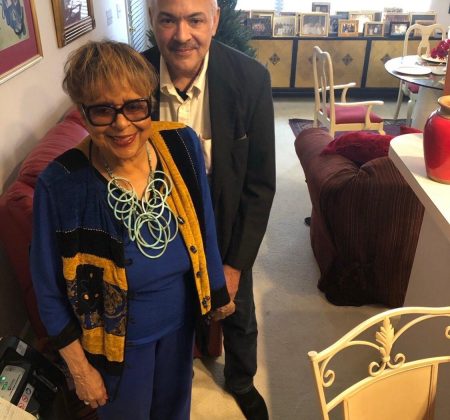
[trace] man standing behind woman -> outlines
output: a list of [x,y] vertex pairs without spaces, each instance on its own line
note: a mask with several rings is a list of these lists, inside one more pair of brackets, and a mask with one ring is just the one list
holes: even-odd
[[269,73],[260,63],[212,39],[217,29],[220,13],[216,0],[148,0],[152,26],[158,44],[143,54],[160,72],[159,119],[182,122],[194,128],[200,138],[211,188],[219,244],[228,290],[236,305],[236,312],[222,322],[224,338],[225,358],[224,374],[227,388],[235,398],[247,419],[263,420],[269,418],[264,400],[254,386],[253,380],[257,367],[257,327],[253,294],[252,267],[265,232],[275,191],[275,156],[273,107]]

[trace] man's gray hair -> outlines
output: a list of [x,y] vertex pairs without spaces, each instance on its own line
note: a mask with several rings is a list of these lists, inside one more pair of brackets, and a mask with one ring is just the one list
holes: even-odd
[[[155,4],[156,0],[147,0],[147,4],[149,8],[152,8]],[[218,7],[218,5],[217,0],[210,0],[215,11]]]

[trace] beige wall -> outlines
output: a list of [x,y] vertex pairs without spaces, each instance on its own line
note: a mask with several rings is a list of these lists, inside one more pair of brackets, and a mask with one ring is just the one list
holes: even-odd
[[[51,0],[34,0],[43,52],[43,57],[41,61],[11,79],[0,85],[0,194],[10,182],[11,177],[15,175],[17,165],[26,155],[40,138],[63,114],[70,104],[69,100],[62,90],[61,85],[63,64],[68,54],[89,39],[99,39],[108,38],[128,42],[126,18],[125,0],[93,0],[96,28],[63,48],[58,49]],[[107,26],[106,12],[109,8],[112,12],[113,20],[111,25]],[[117,6],[120,11],[118,17]]]

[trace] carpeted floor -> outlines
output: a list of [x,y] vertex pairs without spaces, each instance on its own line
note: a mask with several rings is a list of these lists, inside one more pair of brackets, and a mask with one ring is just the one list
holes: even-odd
[[[395,136],[400,133],[400,127],[406,125],[406,120],[404,119],[392,120],[394,119],[384,119],[384,128],[386,133]],[[302,119],[294,118],[289,120],[289,124],[296,137],[302,130],[313,127],[312,126],[313,121],[308,119]],[[343,132],[337,132],[337,134],[341,134]]]

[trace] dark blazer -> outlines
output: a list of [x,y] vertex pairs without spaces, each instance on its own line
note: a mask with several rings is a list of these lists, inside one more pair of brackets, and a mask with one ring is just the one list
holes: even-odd
[[[209,65],[207,69],[212,139],[212,196],[217,228],[219,246],[224,263],[241,270],[250,269],[253,264],[265,232],[275,191],[275,149],[274,118],[270,77],[269,72],[257,61],[219,42],[213,40],[210,49]],[[160,52],[154,47],[142,53],[159,72]]]

